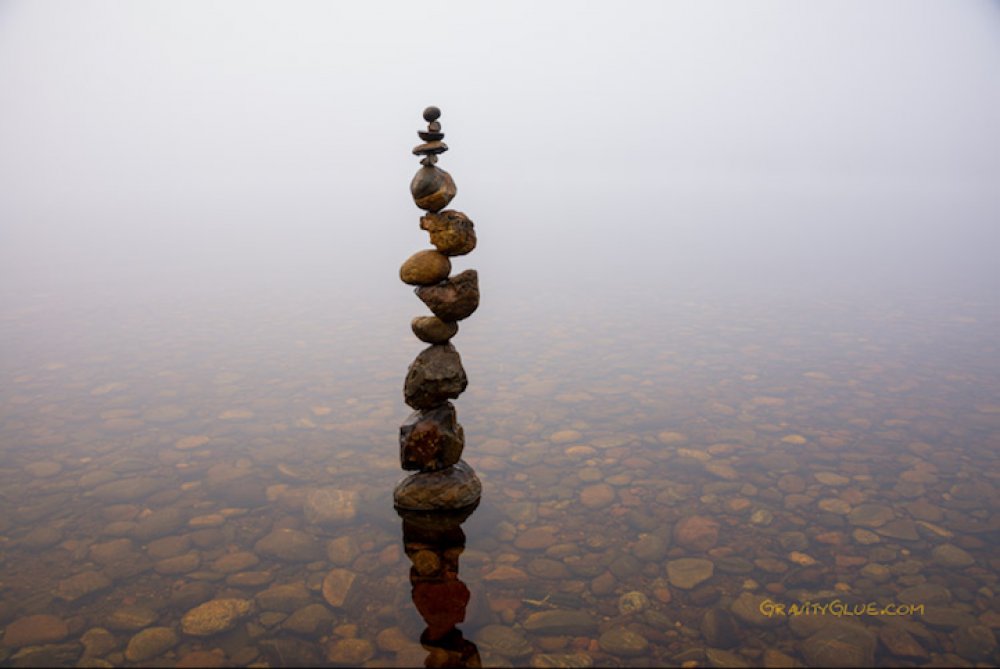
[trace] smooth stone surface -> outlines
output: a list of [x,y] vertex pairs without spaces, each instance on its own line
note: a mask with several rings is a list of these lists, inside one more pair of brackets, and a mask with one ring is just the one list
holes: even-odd
[[680,559],[668,561],[666,566],[668,578],[671,585],[686,590],[692,589],[712,577],[714,573],[714,565],[710,560],[699,558],[680,558]]
[[451,270],[451,263],[447,256],[435,250],[421,250],[410,256],[402,265],[400,269],[400,279],[406,284],[422,286],[435,284],[447,278]]
[[720,525],[718,521],[704,516],[693,515],[683,518],[677,522],[673,530],[674,541],[680,545],[693,550],[706,551],[715,546],[719,538]]
[[185,613],[181,620],[182,631],[187,635],[203,637],[209,636],[233,629],[239,621],[249,615],[254,607],[250,600],[233,598],[223,598],[208,601],[196,607]]
[[600,635],[598,641],[602,650],[613,655],[624,657],[633,657],[641,655],[646,651],[649,645],[647,639],[635,632],[626,628],[617,627],[609,630]]
[[321,488],[308,492],[303,504],[303,510],[307,523],[329,527],[342,525],[351,522],[357,515],[358,494],[356,491],[333,488]]
[[175,632],[169,627],[150,627],[135,634],[128,642],[125,653],[126,660],[133,662],[143,662],[160,655],[172,648],[178,643],[178,638]]
[[309,562],[319,559],[322,554],[321,547],[313,536],[302,531],[289,528],[280,528],[271,532],[256,542],[254,549],[259,554],[282,561],[293,562]]
[[400,455],[401,465],[404,470],[433,471],[440,470],[457,463],[462,455],[464,443],[464,432],[457,420],[454,405],[450,402],[433,409],[413,412],[400,427]]
[[445,322],[435,316],[422,316],[414,318],[411,322],[411,328],[415,336],[422,341],[431,344],[444,344],[457,335],[459,327],[457,322]]
[[444,321],[460,321],[471,315],[478,308],[480,297],[478,285],[478,273],[471,269],[462,272],[455,276],[432,286],[423,286],[415,289],[416,294],[438,318]]
[[734,617],[726,610],[719,608],[712,608],[707,611],[703,617],[700,626],[700,630],[707,644],[712,647],[727,649],[736,646],[740,641],[739,626]]
[[325,576],[322,585],[322,593],[323,597],[328,604],[335,608],[343,608],[350,599],[352,593],[352,589],[357,579],[357,574],[349,570],[341,568],[334,568]]
[[942,544],[932,549],[931,554],[935,562],[947,568],[962,568],[970,566],[975,562],[974,558],[966,551],[952,544]]
[[527,631],[545,635],[566,635],[581,636],[590,634],[597,628],[597,623],[589,612],[579,610],[549,610],[532,613],[524,620],[523,627]]
[[255,601],[259,611],[273,611],[290,613],[308,604],[311,599],[311,594],[302,581],[294,583],[273,585],[255,595]]
[[398,483],[394,491],[394,500],[395,506],[402,509],[419,511],[442,510],[455,510],[464,508],[476,503],[481,496],[482,485],[472,468],[462,460],[454,465],[443,470],[432,472],[420,472],[411,475]]
[[407,405],[415,409],[432,409],[451,399],[455,399],[467,388],[468,380],[460,356],[452,344],[430,346],[419,353],[409,367],[404,383],[404,399]]
[[874,657],[876,638],[872,632],[859,625],[834,620],[801,643],[801,650],[810,666],[842,668],[874,666]]
[[66,623],[62,619],[50,614],[36,614],[19,618],[7,626],[0,644],[11,647],[18,647],[56,642],[68,636],[69,629]]
[[432,212],[437,212],[445,208],[455,196],[457,192],[456,186],[450,174],[436,166],[426,165],[416,172],[411,182],[410,189],[416,205],[420,208]]
[[94,571],[86,571],[74,575],[59,582],[55,592],[57,596],[67,601],[72,602],[92,594],[112,587],[112,581],[102,573]]
[[748,592],[742,592],[730,606],[730,612],[737,618],[747,624],[757,627],[778,627],[784,623],[784,617],[777,615],[769,617],[762,613],[761,605],[769,598]]
[[475,641],[481,651],[493,652],[511,659],[521,658],[531,654],[533,649],[523,632],[517,629],[501,625],[492,624],[484,627],[477,632]]
[[455,210],[446,210],[436,213],[430,213],[421,217],[420,227],[429,233],[431,244],[441,253],[447,256],[458,256],[467,254],[476,248],[477,240],[473,221],[463,213]]

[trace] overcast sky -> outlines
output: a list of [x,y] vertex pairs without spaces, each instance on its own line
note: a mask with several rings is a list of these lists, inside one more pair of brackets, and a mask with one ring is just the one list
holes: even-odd
[[196,274],[201,285],[254,274],[277,282],[301,272],[356,277],[390,291],[400,261],[427,243],[408,191],[423,106],[439,105],[450,151],[439,162],[459,184],[453,205],[476,220],[481,247],[459,267],[475,266],[500,289],[537,276],[565,285],[615,285],[631,276],[694,283],[773,285],[815,280],[817,290],[838,284],[936,287],[989,294],[1000,290],[1000,3],[987,1],[689,2],[83,2],[0,2],[0,282],[23,290]]

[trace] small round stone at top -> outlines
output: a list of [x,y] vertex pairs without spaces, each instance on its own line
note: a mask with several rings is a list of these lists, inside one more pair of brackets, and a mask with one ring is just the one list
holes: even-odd
[[433,122],[437,120],[440,116],[441,112],[439,108],[435,106],[428,106],[423,112],[423,117],[425,121],[429,122]]

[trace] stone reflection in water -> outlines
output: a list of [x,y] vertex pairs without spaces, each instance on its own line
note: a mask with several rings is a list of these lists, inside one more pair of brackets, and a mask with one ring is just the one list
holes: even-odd
[[402,526],[404,550],[412,565],[410,571],[411,592],[414,605],[427,626],[420,636],[420,643],[428,652],[425,667],[480,667],[481,663],[477,646],[465,638],[457,625],[465,620],[466,608],[470,599],[470,590],[459,578],[459,559],[465,547],[466,537],[460,525],[472,514],[477,504],[458,512],[422,513],[397,509],[403,521]]

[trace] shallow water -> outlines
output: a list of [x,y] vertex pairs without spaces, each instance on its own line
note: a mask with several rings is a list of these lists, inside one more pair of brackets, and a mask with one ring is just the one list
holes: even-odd
[[[445,662],[506,666],[605,666],[829,664],[830,658],[862,664],[997,664],[997,483],[1000,436],[1000,312],[992,303],[912,297],[879,300],[739,299],[731,295],[668,297],[654,290],[568,302],[545,295],[488,299],[455,339],[471,381],[456,405],[467,436],[465,456],[484,482],[482,503],[460,527],[405,526],[391,506],[391,488],[400,477],[396,430],[408,413],[400,394],[406,366],[419,349],[406,325],[419,306],[403,289],[398,304],[326,303],[307,292],[221,292],[199,299],[120,292],[90,300],[54,292],[6,297],[0,329],[3,342],[0,430],[0,626],[0,660],[6,665],[298,665],[441,666]],[[848,606],[924,605],[923,614],[850,616],[780,615],[773,606],[836,601]],[[219,627],[199,629],[188,613],[208,601]],[[316,491],[341,490],[339,507],[316,511]]]

